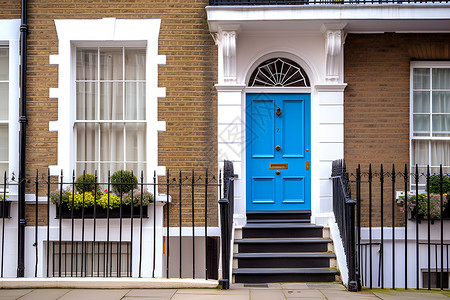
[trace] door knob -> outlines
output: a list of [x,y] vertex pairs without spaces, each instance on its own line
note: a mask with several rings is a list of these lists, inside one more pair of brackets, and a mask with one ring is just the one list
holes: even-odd
[[282,150],[280,149],[282,148],[278,145],[274,148],[278,151]]
[[276,175],[280,175],[282,173],[278,170],[276,170]]
[[278,107],[276,113],[277,116],[280,116],[281,115],[281,111],[280,107]]

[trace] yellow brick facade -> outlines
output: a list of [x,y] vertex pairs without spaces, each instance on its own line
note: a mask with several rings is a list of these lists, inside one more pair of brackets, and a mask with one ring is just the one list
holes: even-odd
[[[166,97],[158,99],[158,120],[166,122],[166,132],[160,132],[158,148],[159,164],[174,172],[195,170],[202,173],[208,167],[210,174],[217,174],[217,98],[214,84],[217,80],[217,48],[208,30],[205,7],[209,4],[207,0],[126,1],[52,0],[29,0],[28,5],[28,23],[29,27],[28,44],[27,115],[28,119],[27,134],[26,167],[27,177],[34,176],[37,170],[46,176],[48,166],[57,164],[57,133],[49,131],[49,122],[58,119],[58,99],[49,99],[49,88],[58,87],[58,66],[49,64],[49,56],[58,54],[58,41],[54,19],[99,19],[103,18],[132,19],[143,19],[154,18],[161,19],[158,53],[166,56],[166,64],[158,67],[158,87],[166,87]],[[20,1],[1,0],[0,5],[0,19],[20,18]],[[217,191],[212,191],[214,197],[211,201],[212,219],[216,218]],[[173,208],[179,196],[173,195]],[[203,198],[194,200],[203,203]],[[27,190],[31,191],[33,187],[29,186]]]

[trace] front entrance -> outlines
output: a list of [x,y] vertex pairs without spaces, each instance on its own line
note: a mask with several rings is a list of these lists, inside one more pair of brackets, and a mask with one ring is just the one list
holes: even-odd
[[256,93],[246,95],[246,161],[247,179],[246,183],[247,189],[246,199],[247,211],[278,210],[311,210],[311,182],[310,169],[311,153],[310,142],[311,138],[310,117],[310,94],[276,94]]

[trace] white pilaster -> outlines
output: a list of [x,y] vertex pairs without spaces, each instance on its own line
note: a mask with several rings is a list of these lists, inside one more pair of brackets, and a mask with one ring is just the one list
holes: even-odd
[[245,177],[243,149],[243,145],[245,145],[245,114],[242,105],[242,92],[246,85],[230,84],[217,84],[216,88],[218,92],[218,159],[219,167],[223,168],[223,164],[224,160],[229,160],[233,162],[234,168],[234,172],[237,176],[235,179],[235,199],[234,216],[237,226],[244,225],[246,217],[245,197],[243,189]]
[[330,178],[331,174],[331,164],[333,160],[343,158],[344,152],[344,91],[347,84],[325,84],[315,85],[316,98],[318,102],[317,109],[318,120],[316,121],[317,131],[316,129],[317,137],[316,144],[317,148],[316,163],[318,163],[318,168],[313,169],[315,173],[313,178],[319,178],[319,184],[313,184],[313,188],[318,188],[320,192],[320,201],[312,201],[312,208],[314,220],[317,224],[324,224],[328,223],[328,219],[332,214],[332,182]]

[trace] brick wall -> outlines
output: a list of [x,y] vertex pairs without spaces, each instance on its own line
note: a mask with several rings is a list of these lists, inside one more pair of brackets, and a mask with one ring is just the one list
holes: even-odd
[[[125,0],[78,0],[74,1],[62,0],[29,0],[28,22],[29,26],[28,53],[27,111],[28,115],[27,138],[27,176],[34,176],[37,168],[41,174],[46,174],[48,165],[57,165],[57,134],[48,130],[49,121],[57,120],[58,99],[49,99],[49,88],[58,86],[58,72],[57,65],[49,65],[49,55],[58,54],[58,43],[54,19],[98,19],[107,17],[124,18],[158,18],[162,19],[159,42],[159,54],[166,55],[167,64],[159,67],[159,87],[166,87],[167,97],[159,99],[158,112],[158,119],[167,122],[167,131],[159,134],[159,165],[163,165],[175,172],[180,170],[189,171],[193,168],[199,171],[208,168],[211,174],[217,174],[217,100],[214,86],[217,76],[217,49],[210,35],[207,24],[205,8],[208,4],[208,0],[164,0],[147,1]],[[20,1],[0,0],[0,18],[20,18]],[[211,208],[216,206],[217,196],[211,202]],[[174,194],[174,208],[178,200]],[[217,216],[217,212],[213,209],[212,214]]]
[[[345,43],[345,81],[348,85],[345,91],[344,110],[344,155],[349,171],[354,173],[357,164],[361,164],[362,170],[367,171],[370,162],[376,171],[380,171],[380,163],[384,164],[385,170],[392,170],[392,164],[396,165],[397,170],[403,170],[405,164],[409,164],[409,131],[410,121],[409,117],[410,95],[410,60],[450,60],[450,34],[403,34],[387,33],[366,35],[358,34],[348,34]],[[375,224],[379,224],[381,219],[380,206],[379,179],[376,177],[378,188],[374,188],[374,210]],[[392,205],[390,183],[386,183],[384,205],[390,209]],[[367,220],[367,193],[362,192],[366,200],[363,204],[364,220]],[[390,222],[392,214],[390,210],[384,216],[385,222]],[[395,190],[403,190],[400,186]]]
[[21,1],[13,0],[3,0],[1,1],[0,2],[0,19],[20,19],[21,15]]

